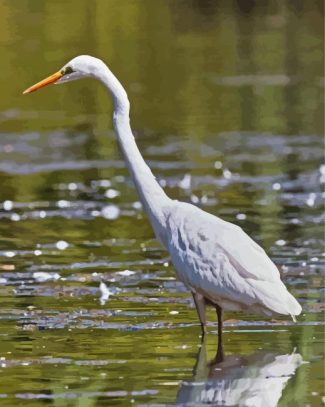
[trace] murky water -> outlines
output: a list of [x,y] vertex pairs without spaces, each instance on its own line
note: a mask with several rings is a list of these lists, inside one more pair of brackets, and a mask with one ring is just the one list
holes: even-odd
[[[323,47],[321,2],[267,2],[254,6],[254,2],[164,1],[100,1],[56,2],[4,0],[0,2],[0,44],[2,52],[2,96],[0,103],[0,336],[0,406],[24,405],[89,406],[217,405],[282,406],[321,405],[323,394],[323,288],[324,254],[322,225],[325,173],[323,161]],[[280,269],[287,286],[304,307],[298,322],[227,313],[225,319],[226,360],[220,365],[208,364],[216,350],[216,318],[212,309],[209,313],[209,334],[201,348],[197,316],[190,295],[176,278],[166,252],[159,246],[139,202],[112,131],[110,101],[101,85],[88,80],[50,88],[29,97],[21,97],[21,91],[82,52],[97,55],[107,61],[126,87],[132,104],[132,122],[141,151],[170,196],[190,202],[239,225],[264,247]]]

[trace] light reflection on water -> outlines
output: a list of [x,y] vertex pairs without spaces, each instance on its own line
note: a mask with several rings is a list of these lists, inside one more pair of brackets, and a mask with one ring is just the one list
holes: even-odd
[[[218,2],[122,1],[71,2],[22,2],[17,9],[7,0],[0,3],[0,42],[3,47],[2,90],[6,97],[0,100],[0,292],[2,304],[0,312],[0,391],[1,405],[41,405],[48,400],[79,405],[162,405],[235,404],[244,399],[247,405],[291,405],[320,405],[322,396],[323,282],[324,263],[323,230],[324,169],[323,158],[323,114],[322,17],[317,1],[298,4],[239,1],[227,6]],[[166,252],[156,243],[117,146],[107,111],[110,102],[101,86],[89,80],[52,88],[23,99],[20,91],[83,51],[102,57],[120,77],[130,96],[133,124],[139,146],[162,186],[171,197],[193,203],[229,221],[237,223],[263,246],[279,267],[286,285],[304,307],[296,325],[284,319],[271,320],[240,314],[226,313],[225,334],[226,361],[221,366],[208,365],[216,350],[215,312],[209,311],[209,337],[200,349],[199,326],[190,295],[176,278]],[[13,65],[19,73],[12,84]],[[97,21],[84,30],[84,21]]]
[[[194,406],[210,404],[219,405],[242,405],[255,407],[259,405],[276,406],[288,381],[294,377],[297,368],[303,364],[302,356],[296,353],[284,354],[269,353],[260,351],[244,357],[235,355],[229,356],[221,363],[207,362],[205,345],[203,345],[198,351],[192,379],[179,382],[179,388],[174,405],[189,406]],[[17,393],[16,398],[25,400],[34,399],[59,399],[96,398],[103,397],[107,399],[114,398],[124,398],[129,396],[139,398],[143,396],[156,396],[160,393],[152,388],[139,391],[95,391],[82,393],[67,391],[63,393],[53,394]],[[126,364],[127,360],[74,360],[66,358],[42,358],[38,359],[2,361],[6,368],[20,367],[24,368],[33,364],[42,365],[67,365],[99,367],[115,364],[122,365]],[[176,382],[164,382],[165,386],[175,386]],[[151,406],[154,404],[142,404],[138,406]],[[167,405],[155,403],[154,405]]]
[[183,381],[177,395],[176,401],[176,405],[196,406],[203,405],[213,405],[249,406],[253,407],[265,405],[270,407],[277,406],[287,382],[296,374],[296,369],[303,363],[302,356],[296,353],[288,354],[281,354],[262,352],[260,351],[244,357],[237,355],[228,356],[222,363],[211,362],[207,363],[205,355],[205,348],[203,345],[197,356],[197,361],[193,371],[193,378],[189,381]]

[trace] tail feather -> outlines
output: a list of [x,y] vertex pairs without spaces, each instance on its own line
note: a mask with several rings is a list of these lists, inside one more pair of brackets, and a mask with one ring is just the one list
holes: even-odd
[[295,323],[296,321],[295,316],[301,314],[302,308],[300,304],[298,302],[293,296],[292,294],[287,291],[287,296],[288,300],[287,301],[288,309],[294,321]]
[[287,290],[287,289],[280,279],[277,283],[247,279],[246,281],[250,283],[254,288],[255,295],[264,306],[269,309],[273,312],[280,314],[287,315],[291,315],[295,323],[295,316],[299,315],[302,309],[300,305],[296,299]]

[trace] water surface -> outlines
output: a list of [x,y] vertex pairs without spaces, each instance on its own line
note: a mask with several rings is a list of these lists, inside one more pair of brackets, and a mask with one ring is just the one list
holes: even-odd
[[[255,2],[163,1],[103,1],[55,2],[4,0],[0,2],[0,44],[2,52],[2,97],[0,101],[0,310],[0,405],[115,406],[215,405],[284,406],[321,405],[323,395],[323,274],[324,270],[323,211],[325,172],[323,161],[323,17],[320,2]],[[231,313],[225,315],[226,360],[220,366],[206,363],[214,358],[217,336],[214,310],[209,310],[209,334],[201,348],[199,325],[190,295],[176,277],[168,256],[155,239],[126,169],[112,130],[111,102],[102,86],[90,80],[53,87],[23,98],[21,91],[83,52],[103,58],[124,83],[130,97],[132,122],[139,147],[159,181],[171,197],[189,202],[240,226],[264,247],[281,271],[284,282],[304,308],[296,324],[283,318],[275,319]]]

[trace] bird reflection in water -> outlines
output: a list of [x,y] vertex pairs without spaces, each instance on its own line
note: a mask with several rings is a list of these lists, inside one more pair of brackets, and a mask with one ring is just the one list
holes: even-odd
[[193,372],[193,378],[189,381],[183,381],[177,395],[176,401],[176,405],[185,406],[198,406],[206,404],[216,406],[223,405],[221,406],[273,407],[277,406],[283,391],[289,381],[295,374],[297,369],[303,362],[302,357],[299,353],[285,354],[280,354],[273,352],[258,351],[248,356],[230,355],[232,356],[224,356],[220,363],[216,357],[212,362],[207,364],[205,344],[204,342],[198,353],[196,362]]

